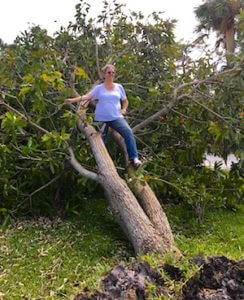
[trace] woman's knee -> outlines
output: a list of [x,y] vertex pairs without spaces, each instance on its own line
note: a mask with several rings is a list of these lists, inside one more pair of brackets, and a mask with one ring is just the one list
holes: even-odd
[[134,136],[132,131],[130,127],[126,128],[123,130],[122,136],[123,135],[126,139],[126,137],[133,138]]
[[133,134],[132,131],[132,130],[128,124],[127,125],[123,127],[123,131],[127,133],[125,134]]

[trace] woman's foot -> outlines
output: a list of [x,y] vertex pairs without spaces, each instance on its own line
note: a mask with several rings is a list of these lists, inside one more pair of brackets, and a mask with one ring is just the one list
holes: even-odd
[[138,158],[137,156],[136,158],[135,158],[132,160],[131,161],[132,165],[136,168],[138,168],[142,163]]

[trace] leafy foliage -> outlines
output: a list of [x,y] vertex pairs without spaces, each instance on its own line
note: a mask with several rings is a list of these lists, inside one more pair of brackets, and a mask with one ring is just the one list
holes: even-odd
[[212,29],[217,31],[224,32],[228,27],[232,26],[231,24],[234,20],[236,16],[239,12],[241,7],[241,1],[237,0],[207,0],[202,4],[195,8],[195,13],[200,22],[198,30],[206,29],[204,30],[210,30]]
[[[44,213],[49,214],[58,213],[64,208],[68,213],[85,195],[101,191],[96,184],[78,176],[69,165],[66,152],[67,142],[72,145],[78,160],[87,168],[92,170],[96,168],[88,143],[76,128],[77,115],[63,102],[64,98],[72,96],[72,85],[81,94],[89,90],[98,78],[98,66],[111,60],[115,63],[117,71],[117,80],[125,86],[130,103],[129,123],[134,126],[160,110],[171,101],[175,90],[181,85],[178,95],[183,95],[177,107],[172,108],[170,113],[161,117],[136,133],[141,154],[146,156],[147,162],[142,172],[142,177],[153,185],[158,194],[170,201],[185,201],[191,205],[201,218],[204,209],[210,205],[219,206],[233,206],[240,200],[243,187],[243,172],[241,146],[243,142],[242,126],[243,118],[242,94],[244,83],[243,69],[239,68],[216,76],[211,56],[208,54],[194,62],[185,50],[187,46],[176,43],[174,36],[174,21],[165,20],[160,13],[153,13],[148,19],[140,13],[125,14],[121,4],[114,2],[110,5],[105,1],[103,11],[94,19],[88,17],[90,6],[82,0],[76,7],[76,21],[63,28],[53,37],[48,36],[47,31],[36,25],[16,38],[14,44],[1,47],[0,58],[0,96],[5,105],[0,106],[1,117],[0,142],[0,187],[2,214],[21,212],[28,214]],[[202,164],[206,151],[226,158],[229,153],[233,153],[241,160],[228,172],[206,169]],[[244,58],[240,55],[233,56],[233,63],[240,66]],[[117,160],[116,150],[110,149],[113,159]],[[46,130],[45,135],[38,129],[38,125]],[[191,85],[192,80],[199,80],[198,84]],[[10,105],[16,111],[10,110],[6,105]]]

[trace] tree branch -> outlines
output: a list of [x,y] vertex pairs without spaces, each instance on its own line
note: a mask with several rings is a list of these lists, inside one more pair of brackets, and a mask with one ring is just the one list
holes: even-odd
[[152,122],[160,117],[160,116],[168,114],[168,113],[171,109],[172,108],[177,105],[178,100],[177,96],[176,98],[173,98],[173,99],[167,106],[160,110],[159,111],[148,118],[144,120],[140,123],[132,128],[133,133],[134,133],[139,130],[143,128]]
[[68,147],[68,151],[70,155],[70,162],[71,164],[74,168],[79,173],[83,176],[89,179],[95,180],[95,181],[99,182],[99,178],[98,174],[93,172],[89,171],[82,166],[81,165],[76,159],[73,151],[71,147]]
[[199,102],[193,98],[192,97],[192,101],[196,103],[197,104],[210,112],[214,115],[218,117],[220,119],[227,123],[228,123],[226,119],[224,119],[226,118],[222,116],[217,113],[203,104]]
[[8,104],[1,99],[0,100],[0,105],[2,105],[8,109],[6,110],[9,110],[15,113],[20,116],[28,123],[35,128],[46,134],[50,132],[48,131],[32,121],[26,116]]
[[58,175],[50,181],[33,192],[29,195],[30,198],[34,195],[40,191],[44,189],[60,178],[62,174],[60,174]]
[[94,37],[95,43],[95,48],[96,62],[97,70],[99,77],[100,79],[101,77],[101,72],[99,63],[99,59],[98,46],[96,33],[95,28],[93,28],[95,39]]
[[[72,148],[70,146],[67,148],[70,155],[70,162],[73,167],[82,175],[87,178],[97,181],[99,181],[99,178],[97,174],[93,172],[89,171],[80,165],[80,164],[75,158]],[[47,133],[49,133],[50,132],[33,122],[23,114],[8,104],[6,103],[1,99],[0,100],[0,105],[2,105],[8,109],[8,110],[12,111],[23,118],[23,119],[35,128],[46,134]],[[38,189],[38,190],[32,193],[31,196],[35,193],[41,189]],[[66,143],[67,145],[68,147],[68,143]],[[50,183],[51,184],[53,181],[50,182]],[[43,188],[45,187],[47,186],[43,186]]]
[[241,71],[241,67],[239,65],[234,68],[215,74],[214,74],[208,78],[206,78],[202,80],[194,80],[190,82],[182,84],[173,90],[173,99],[163,108],[156,113],[151,116],[143,121],[132,128],[132,130],[134,133],[140,129],[146,126],[161,116],[168,114],[171,109],[175,107],[182,98],[192,98],[191,94],[190,93],[186,94],[181,94],[183,95],[178,96],[179,91],[187,87],[196,86],[193,88],[197,88],[200,84],[207,83],[211,83],[216,82],[217,78],[220,76],[235,72],[237,72]]
[[125,166],[128,166],[129,164],[129,159],[128,154],[124,140],[120,134],[113,129],[111,128],[109,128],[109,132],[111,136],[118,146],[123,156],[125,164]]
[[125,86],[133,86],[134,88],[134,86],[145,90],[149,90],[150,89],[146,86],[144,86],[134,83],[129,82],[127,83],[123,83],[122,81],[122,85]]
[[198,120],[190,117],[174,109],[171,109],[172,111],[173,112],[178,115],[179,115],[184,118],[187,119],[191,120],[198,123],[206,123],[207,121]]

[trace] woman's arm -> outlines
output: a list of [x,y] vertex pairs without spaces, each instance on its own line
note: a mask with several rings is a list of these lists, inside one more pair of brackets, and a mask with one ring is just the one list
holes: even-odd
[[121,110],[120,111],[122,115],[125,115],[127,110],[128,106],[129,103],[127,99],[126,99],[122,101],[121,102]]
[[86,95],[76,97],[74,98],[68,98],[63,101],[66,103],[74,103],[82,101],[90,101],[92,98],[91,94],[89,92],[85,94]]

